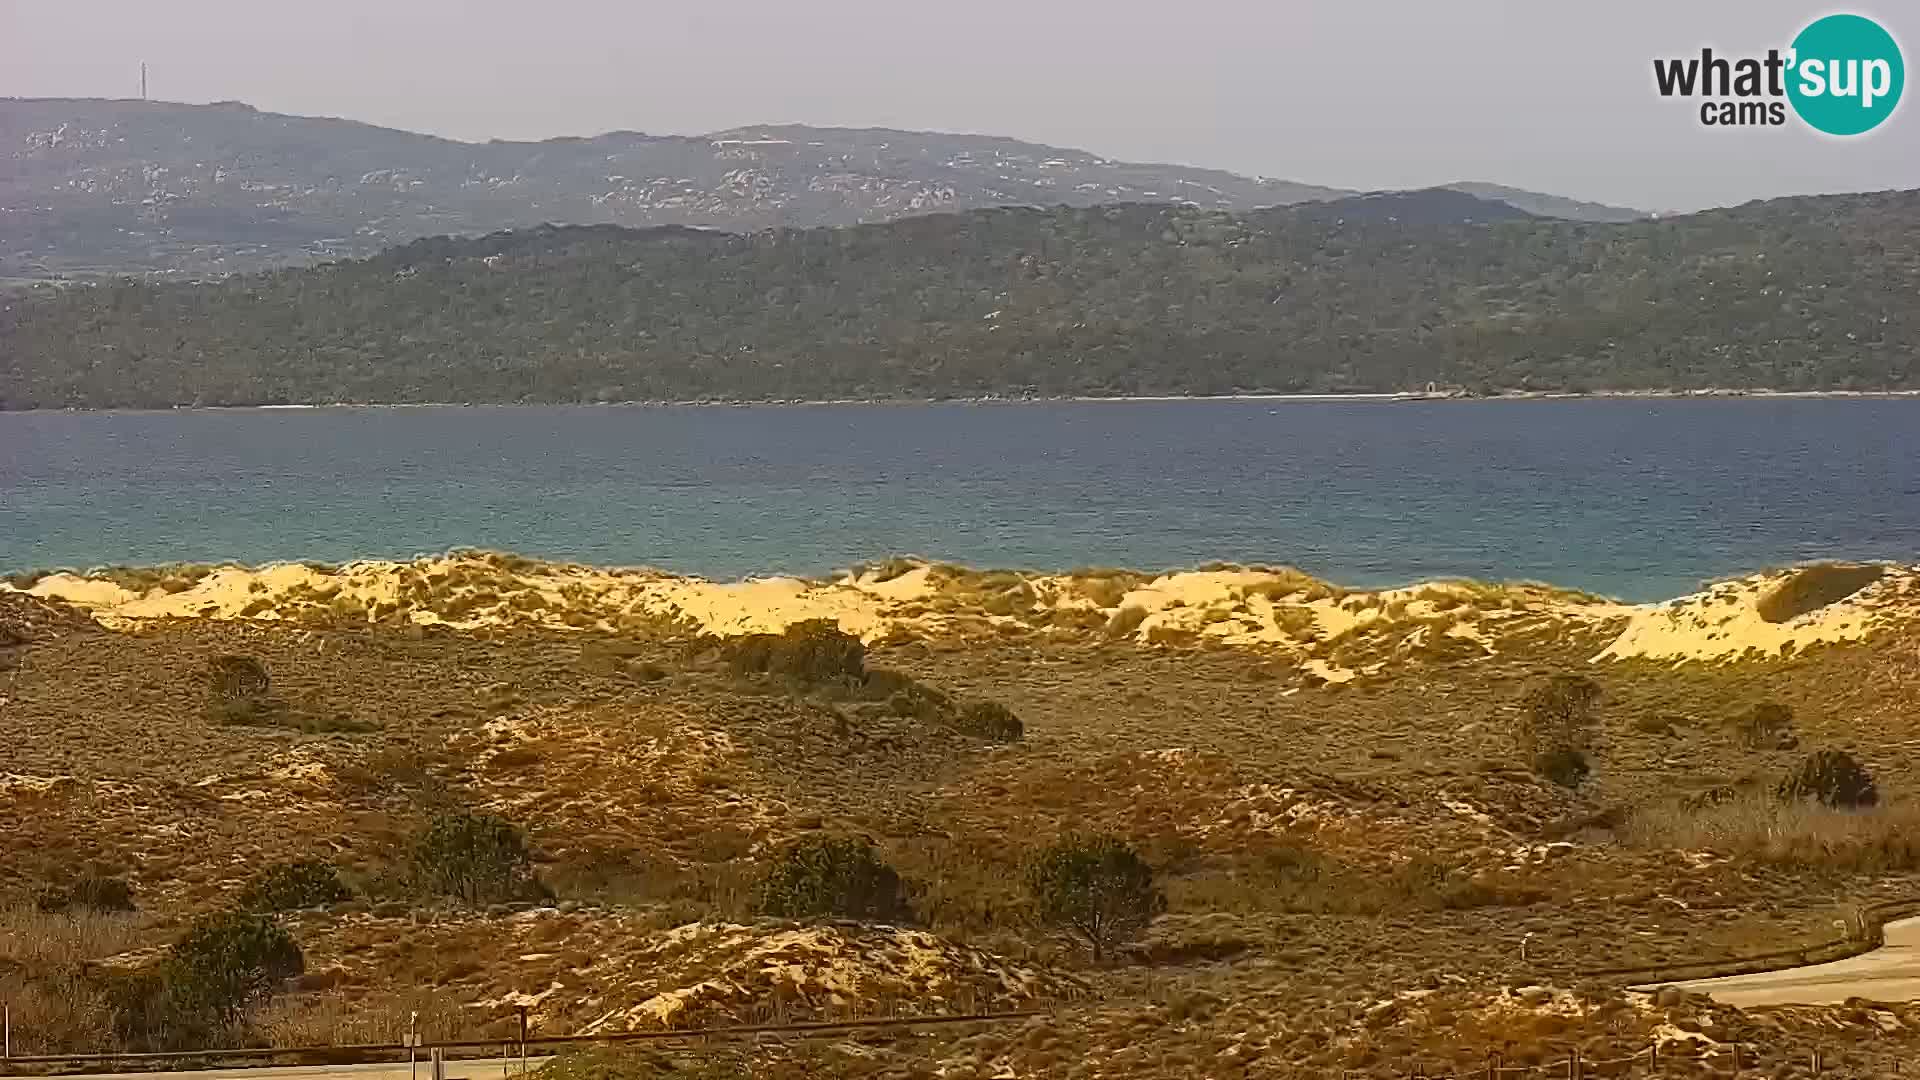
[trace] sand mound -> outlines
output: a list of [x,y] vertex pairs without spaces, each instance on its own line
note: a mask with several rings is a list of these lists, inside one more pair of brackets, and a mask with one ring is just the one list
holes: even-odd
[[1861,640],[1876,632],[1920,618],[1920,568],[1889,565],[1823,565],[1770,572],[1715,584],[1704,591],[1661,604],[1634,608],[1624,629],[1610,645],[1593,658],[1597,661],[1636,658],[1713,661],[1782,656],[1819,644]]
[[98,625],[82,611],[68,604],[15,592],[0,591],[0,648],[6,648],[48,639]]
[[775,1006],[794,1018],[877,1012],[902,1005],[931,1012],[968,1012],[1013,1009],[1080,995],[1085,988],[1071,977],[1013,965],[990,954],[919,931],[852,924],[821,925],[696,923],[660,934],[614,961],[638,984],[660,988],[637,1004],[610,1010],[585,1026],[584,1033],[741,1023]]
[[537,908],[499,916],[446,912],[430,919],[296,914],[288,917],[308,957],[308,969],[343,987],[379,986],[428,958],[446,971],[431,976],[436,992],[483,1019],[511,1016],[514,1006],[527,1005],[535,1029],[543,1033],[596,1033],[751,1022],[820,1020],[884,1014],[896,1010],[934,1014],[1023,1009],[1083,996],[1086,986],[1073,976],[1024,965],[919,930],[848,923],[806,924],[770,920],[748,924],[698,922],[663,931],[641,914],[609,910]]
[[824,581],[785,577],[719,582],[649,570],[548,563],[498,553],[459,552],[408,562],[364,561],[336,567],[304,563],[49,575],[34,581],[27,595],[77,605],[111,628],[168,617],[281,620],[316,626],[440,624],[465,629],[532,627],[653,635],[776,633],[797,622],[825,618],[867,641],[1036,635],[1121,640],[1164,646],[1222,645],[1262,649],[1292,658],[1303,679],[1340,683],[1409,661],[1470,661],[1496,656],[1510,643],[1554,639],[1599,647],[1595,660],[1641,657],[1706,660],[1778,655],[1821,642],[1856,640],[1920,611],[1920,568],[1830,564],[1738,578],[1668,603],[1633,606],[1543,585],[1443,581],[1378,591],[1346,590],[1288,568],[1217,567],[1152,576],[1114,569],[1052,574],[988,571],[901,560]]
[[1117,639],[1172,646],[1208,643],[1275,650],[1295,657],[1310,677],[1335,682],[1409,658],[1473,659],[1495,654],[1506,635],[1598,627],[1630,610],[1588,595],[1540,586],[1445,582],[1375,592],[1347,591],[1288,568],[1213,568],[1151,576],[1117,569],[1050,574],[990,571],[899,560],[825,581],[784,577],[717,582],[654,571],[548,563],[495,553],[457,552],[408,562],[364,561],[337,567],[299,563],[46,575],[29,586],[29,595],[79,604],[108,626],[127,629],[144,620],[178,617],[293,621],[314,626],[442,624],[465,629],[535,627],[640,634],[744,634],[778,632],[800,620],[827,619],[868,641],[923,637],[976,638],[1029,635]]

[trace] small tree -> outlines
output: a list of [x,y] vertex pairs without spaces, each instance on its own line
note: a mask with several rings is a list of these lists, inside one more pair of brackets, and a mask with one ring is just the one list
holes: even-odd
[[1850,809],[1873,806],[1879,801],[1875,781],[1864,767],[1847,752],[1835,750],[1821,750],[1808,757],[1791,773],[1781,781],[1778,791],[1783,799],[1794,800],[1812,798],[1829,807]]
[[128,1047],[168,1050],[206,1047],[220,1041],[246,1010],[271,998],[286,980],[304,971],[304,957],[288,933],[270,916],[225,912],[202,917],[150,969],[107,978],[104,997],[116,1035]]
[[1545,681],[1530,687],[1520,702],[1521,711],[1514,730],[1515,739],[1522,757],[1533,759],[1545,752],[1566,748],[1586,750],[1591,740],[1595,707],[1601,695],[1601,688],[1592,680],[1581,675],[1555,674]]
[[273,912],[328,905],[349,899],[353,894],[341,883],[335,866],[320,860],[302,860],[269,866],[245,886],[236,900],[236,907],[242,911]]
[[761,913],[778,917],[797,918],[832,916],[897,923],[912,917],[905,886],[899,874],[881,858],[872,842],[864,838],[845,836],[814,836],[798,841],[781,852],[760,879],[755,904]]
[[506,901],[524,896],[534,889],[529,852],[518,828],[493,815],[461,810],[438,815],[416,843],[413,855],[413,868],[420,883],[429,890],[473,904]]
[[1041,852],[1028,869],[1026,882],[1039,916],[1046,922],[1071,929],[1088,941],[1095,964],[1102,962],[1114,946],[1138,936],[1165,907],[1165,898],[1155,883],[1153,869],[1125,842],[1113,836],[1068,836]]
[[174,991],[186,1001],[225,1023],[230,1021],[243,1009],[271,997],[286,980],[303,973],[305,957],[286,930],[271,916],[224,912],[202,917],[168,951],[165,974]]

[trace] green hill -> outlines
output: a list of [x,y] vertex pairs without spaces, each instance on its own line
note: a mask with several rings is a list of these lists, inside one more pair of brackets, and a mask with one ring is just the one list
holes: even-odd
[[7,408],[367,401],[539,401],[1382,391],[1448,386],[1577,390],[1647,388],[1895,389],[1920,387],[1914,355],[1920,316],[1920,191],[1789,199],[1671,218],[1612,224],[1448,216],[1486,202],[1451,192],[1414,193],[1383,214],[1380,196],[1239,214],[1158,205],[984,210],[862,226],[732,234],[683,228],[566,227],[411,243],[365,260],[196,283],[45,286],[0,301],[0,400]]

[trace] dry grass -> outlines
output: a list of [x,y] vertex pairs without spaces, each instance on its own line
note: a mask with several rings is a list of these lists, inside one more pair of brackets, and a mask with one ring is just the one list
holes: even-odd
[[1631,842],[1654,849],[1711,852],[1734,859],[1793,869],[1853,873],[1905,872],[1920,869],[1920,806],[1909,802],[1856,811],[1834,809],[1806,800],[1780,802],[1768,793],[1748,791],[1722,804],[1691,809],[1669,803],[1641,809],[1632,816],[1627,831]]
[[69,914],[47,914],[25,905],[0,908],[0,972],[12,967],[36,972],[64,968],[120,954],[134,948],[140,941],[140,920],[132,915],[96,912],[78,909]]
[[423,989],[407,993],[382,993],[369,996],[352,996],[338,990],[289,994],[272,1000],[252,1017],[252,1029],[269,1045],[286,1047],[400,1043],[408,1033],[410,1018],[417,1016],[415,1030],[428,1041],[476,1039],[499,1033],[445,994]]

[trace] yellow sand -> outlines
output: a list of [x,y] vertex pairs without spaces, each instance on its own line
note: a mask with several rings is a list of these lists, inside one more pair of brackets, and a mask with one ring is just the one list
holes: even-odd
[[[1849,598],[1776,625],[1761,619],[1755,604],[1788,573],[1783,570],[1720,583],[1699,594],[1660,604],[1627,605],[1541,586],[1438,582],[1370,592],[1338,590],[1291,570],[1225,569],[1166,573],[1101,604],[1088,595],[1100,581],[1066,575],[980,575],[922,564],[883,580],[877,571],[825,581],[778,577],[719,582],[650,570],[544,563],[485,553],[460,552],[410,561],[363,561],[332,569],[296,564],[220,568],[187,586],[136,593],[108,579],[62,573],[39,579],[27,592],[74,603],[115,629],[167,617],[244,618],[336,624],[370,620],[476,628],[523,626],[620,631],[637,621],[667,620],[717,636],[779,631],[802,620],[827,619],[870,642],[893,635],[924,636],[981,632],[1088,633],[1126,608],[1144,613],[1128,636],[1144,643],[1204,640],[1283,653],[1326,681],[1348,681],[1357,673],[1328,659],[1341,642],[1374,642],[1361,672],[1375,670],[1393,655],[1447,647],[1497,654],[1504,634],[1542,628],[1619,630],[1595,661],[1642,657],[1682,660],[1725,660],[1859,638],[1920,612],[1920,568],[1892,567],[1881,580]],[[1024,596],[1020,606],[990,614],[983,606],[1009,589]]]
[[1593,658],[1597,661],[1638,657],[1690,661],[1729,660],[1751,655],[1763,657],[1790,653],[1816,644],[1862,640],[1876,631],[1920,615],[1920,568],[1891,566],[1880,580],[1848,597],[1783,622],[1769,623],[1760,614],[1757,603],[1794,571],[1780,570],[1714,584],[1704,591],[1667,602],[1633,608],[1628,623],[1612,644]]

